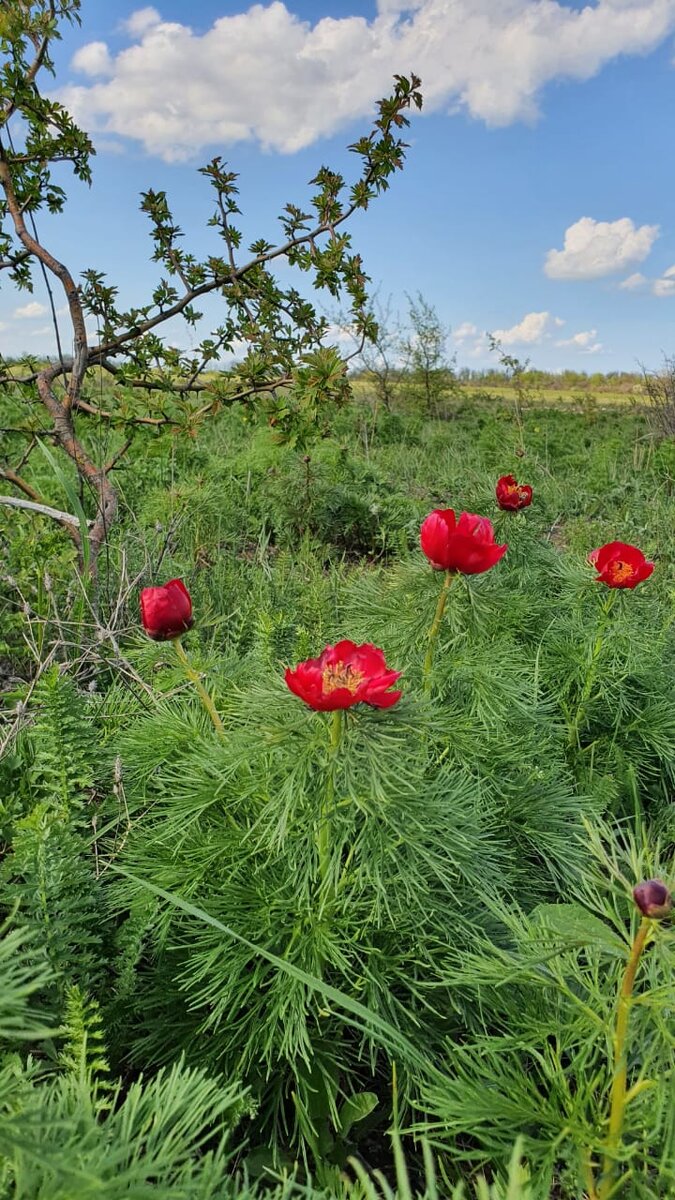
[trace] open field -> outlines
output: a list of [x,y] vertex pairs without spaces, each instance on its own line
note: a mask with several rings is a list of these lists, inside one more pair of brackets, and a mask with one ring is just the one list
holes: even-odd
[[[3,1021],[34,1059],[5,1058],[0,1157],[7,1196],[43,1197],[388,1196],[380,1171],[399,1195],[530,1200],[667,1196],[673,1191],[671,990],[674,942],[669,920],[641,919],[630,892],[642,878],[672,879],[675,708],[672,695],[674,444],[656,439],[643,411],[606,400],[589,412],[546,404],[526,410],[519,430],[509,403],[454,400],[441,420],[428,420],[412,402],[376,415],[358,388],[352,404],[333,411],[324,437],[294,449],[238,408],[221,413],[190,438],[161,439],[142,429],[116,475],[123,516],[101,561],[97,600],[81,586],[68,533],[33,513],[0,509],[4,757],[0,760],[7,936]],[[341,720],[305,705],[284,683],[284,670],[344,638],[381,647],[403,696],[390,710],[356,704]],[[454,577],[434,640],[429,639],[443,580],[419,550],[419,526],[431,510],[450,506],[489,517],[506,555],[485,573]],[[183,638],[188,665],[171,642],[146,638],[138,614],[139,590],[179,576],[190,589],[195,625]],[[616,538],[639,547],[656,566],[650,578],[626,591],[596,583],[588,552]],[[628,1078],[617,1135],[616,1006],[631,955],[638,965],[625,1049]],[[496,508],[495,479],[510,472],[533,487],[533,504],[517,514]],[[66,499],[47,459],[31,457],[29,480],[56,507]],[[114,451],[116,437],[91,419],[86,443],[105,457]],[[644,957],[635,960],[636,935],[648,939]]]
[[[665,112],[667,0],[588,4],[381,3],[358,15],[342,5],[204,3],[188,27],[183,6],[86,5],[77,0],[4,0],[0,10],[0,705],[0,1200],[663,1200],[675,1196],[673,849],[675,845],[675,368],[666,300],[673,295],[671,162],[655,114]],[[426,73],[396,69],[401,50]]]

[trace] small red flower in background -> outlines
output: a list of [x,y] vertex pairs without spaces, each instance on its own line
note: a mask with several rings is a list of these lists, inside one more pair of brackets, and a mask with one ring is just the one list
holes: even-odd
[[499,507],[504,510],[515,511],[530,505],[532,501],[533,491],[530,485],[519,485],[514,475],[510,474],[499,478],[496,485],[496,496]]
[[140,607],[142,623],[146,633],[154,640],[168,640],[178,637],[193,626],[191,596],[181,579],[172,579],[162,586],[149,587],[142,590],[140,596]]
[[401,673],[388,670],[382,650],[371,644],[357,645],[349,640],[342,640],[334,646],[328,646],[318,658],[305,660],[293,669],[286,668],[285,680],[290,690],[312,708],[319,711],[331,711],[348,708],[362,702],[377,708],[387,708],[396,704],[402,695],[401,691],[387,691],[399,678]]
[[499,545],[495,543],[493,527],[489,519],[465,512],[457,519],[452,509],[433,511],[422,524],[420,535],[421,548],[435,569],[471,574],[481,573],[488,570],[498,562],[507,550],[507,544]]
[[601,582],[612,588],[633,588],[650,576],[654,569],[654,563],[646,560],[645,556],[637,547],[617,541],[606,544],[588,554],[588,560],[598,571],[597,582]]

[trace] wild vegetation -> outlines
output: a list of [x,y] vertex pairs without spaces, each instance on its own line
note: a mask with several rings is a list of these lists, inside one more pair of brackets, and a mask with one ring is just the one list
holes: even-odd
[[[244,371],[212,372],[213,357],[165,359],[148,325],[177,299],[121,315],[99,276],[64,280],[76,313],[109,297],[103,343],[81,346],[81,362],[8,363],[4,378],[2,476],[15,503],[0,505],[1,700],[0,1195],[28,1200],[265,1197],[552,1200],[668,1197],[675,1189],[671,913],[675,739],[672,561],[675,454],[660,405],[539,403],[524,365],[511,358],[496,381],[458,379],[442,348],[396,367],[387,403],[368,365],[353,385],[312,306],[254,269],[247,316],[230,257],[202,268],[233,309],[228,337],[249,320],[260,339]],[[77,16],[76,3],[11,4],[2,35],[4,126],[22,102],[44,140],[1,153],[30,213],[46,202],[60,138],[77,137],[54,101],[34,102],[33,78],[47,62],[57,17]],[[359,264],[334,232],[340,183],[324,168],[315,220],[332,211],[306,265],[331,292],[355,282],[355,319],[376,347],[378,333]],[[371,137],[355,145],[375,197],[404,151],[395,136],[418,92],[414,81],[399,79]],[[16,283],[41,252],[21,239],[5,191],[3,259]],[[151,215],[159,259],[170,276],[199,269],[174,255],[172,218],[156,196]],[[299,339],[289,350],[278,312],[290,302]],[[433,332],[434,310],[416,296],[416,317]],[[121,374],[107,355],[129,345]],[[235,200],[218,164],[219,196]],[[115,522],[104,517],[110,487],[115,495]]]

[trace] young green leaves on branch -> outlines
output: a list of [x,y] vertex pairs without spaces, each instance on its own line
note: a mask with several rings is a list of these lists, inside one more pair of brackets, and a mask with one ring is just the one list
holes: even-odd
[[[408,125],[407,109],[422,105],[419,78],[396,75],[393,95],[380,101],[372,132],[350,147],[361,159],[361,174],[350,189],[342,176],[323,165],[311,182],[316,188],[306,211],[289,203],[280,217],[283,240],[255,239],[241,255],[242,233],[231,221],[239,215],[237,177],[218,156],[200,170],[213,189],[215,208],[207,224],[217,230],[224,249],[201,260],[183,247],[183,234],[163,191],[147,190],[140,208],[150,218],[154,260],[164,272],[150,294],[125,311],[118,306],[118,291],[98,269],[61,264],[41,242],[35,218],[44,209],[59,214],[67,198],[64,188],[51,177],[55,167],[69,162],[77,178],[89,183],[92,143],[58,102],[41,96],[37,83],[41,69],[53,71],[49,45],[59,37],[58,22],[79,20],[79,0],[40,0],[4,6],[0,31],[0,265],[16,285],[31,290],[34,265],[64,289],[72,332],[73,358],[46,364],[27,364],[20,373],[0,366],[0,384],[44,405],[51,420],[55,442],[76,469],[94,512],[88,565],[91,573],[117,513],[117,494],[109,475],[127,449],[127,442],[106,462],[97,461],[87,452],[78,425],[91,418],[133,434],[141,427],[174,426],[188,433],[218,409],[260,395],[271,397],[266,413],[278,437],[299,446],[320,432],[326,400],[338,403],[346,393],[345,366],[336,349],[322,346],[328,325],[295,287],[282,286],[270,267],[278,258],[310,275],[314,287],[337,297],[347,293],[354,327],[362,338],[372,336],[363,263],[341,226],[389,185],[390,176],[403,165],[406,147],[398,132]],[[219,324],[188,353],[166,344],[162,330],[170,319],[181,318],[194,329],[201,320],[200,302],[211,293],[222,297],[224,312]],[[113,383],[111,398],[90,400],[86,392],[86,371],[94,366]],[[89,346],[85,315],[96,318],[99,341]],[[242,360],[227,373],[212,368],[229,354]]]

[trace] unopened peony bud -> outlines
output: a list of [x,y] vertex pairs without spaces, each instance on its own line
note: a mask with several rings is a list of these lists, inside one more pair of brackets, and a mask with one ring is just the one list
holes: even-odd
[[661,881],[657,879],[651,879],[640,883],[633,890],[633,896],[637,906],[644,916],[654,919],[661,919],[668,915],[672,908],[672,896],[667,886]]
[[163,586],[144,588],[140,595],[140,604],[142,623],[146,632],[152,639],[160,641],[176,638],[191,628],[193,623],[191,597],[185,585],[180,579],[173,579]]

